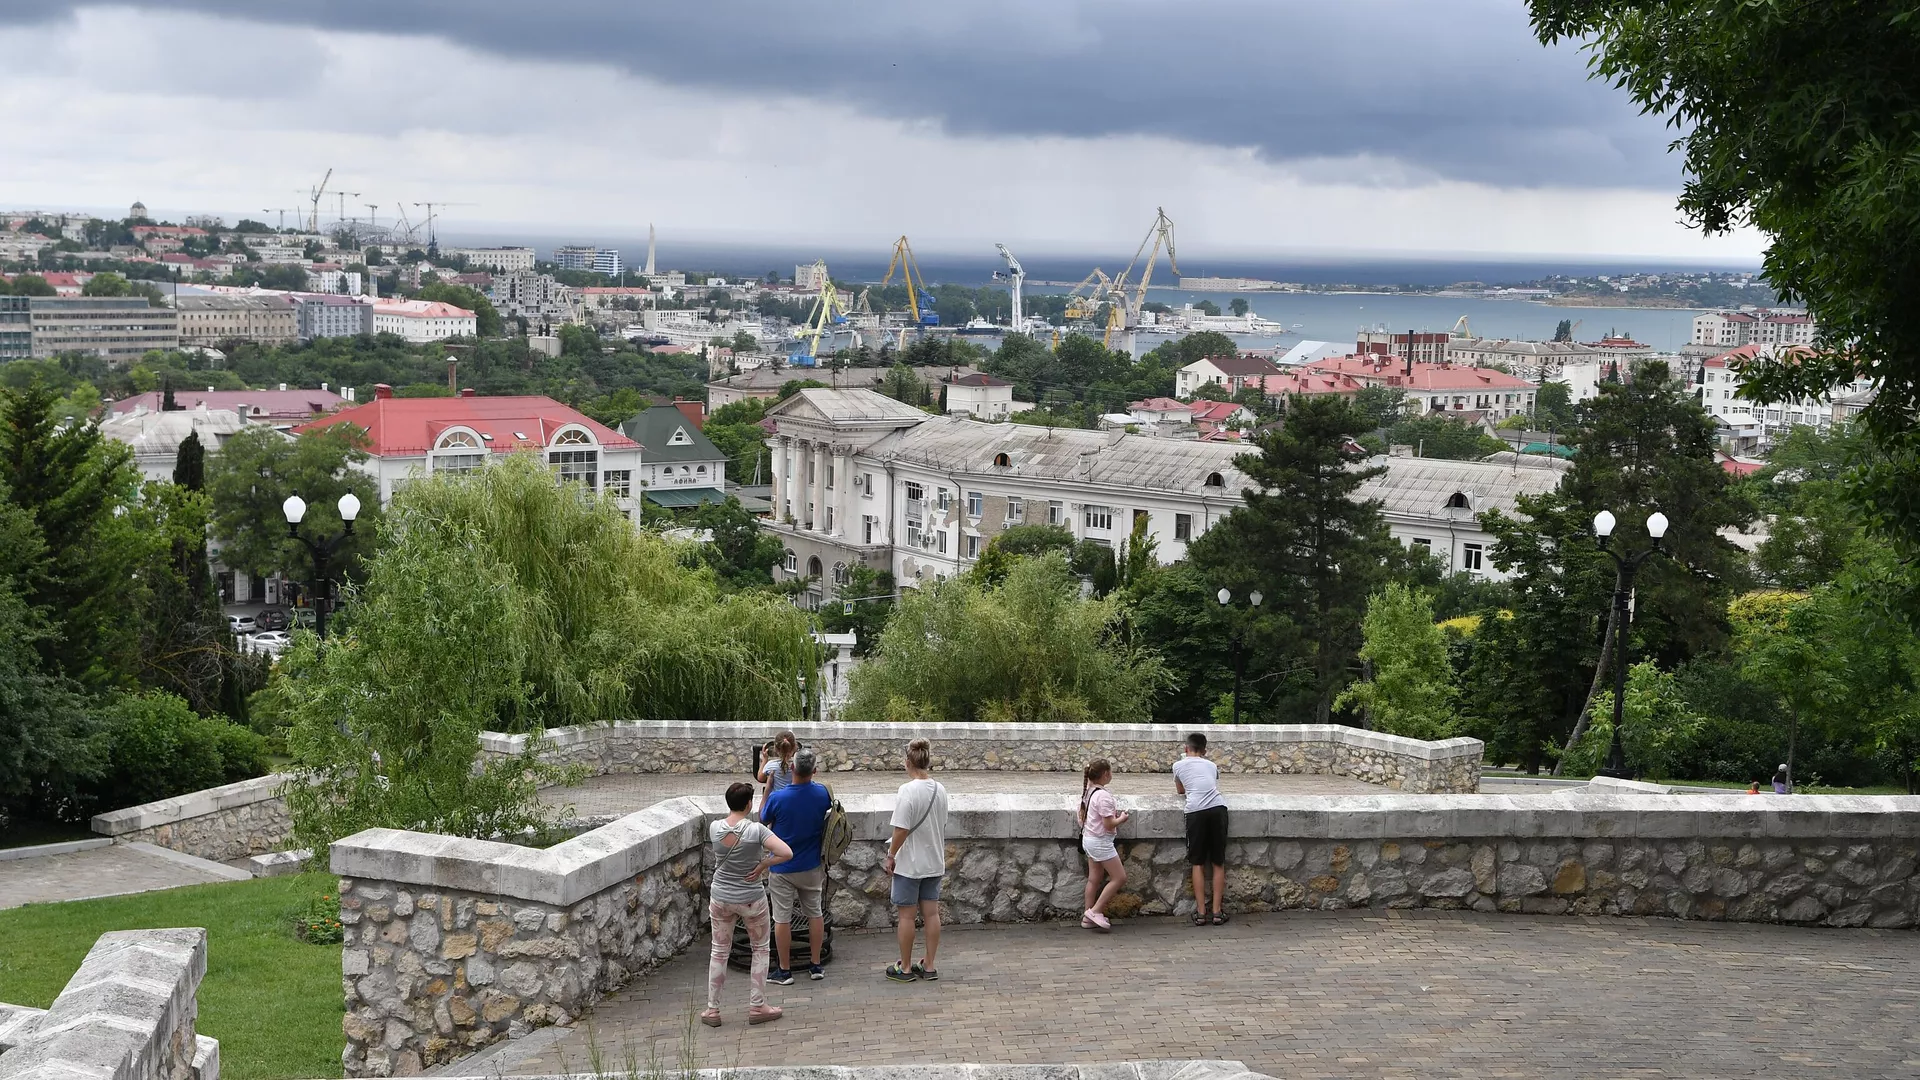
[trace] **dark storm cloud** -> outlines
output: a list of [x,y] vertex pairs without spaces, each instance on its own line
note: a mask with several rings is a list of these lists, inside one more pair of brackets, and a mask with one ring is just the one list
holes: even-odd
[[[971,0],[956,4],[811,4],[777,0],[555,0],[534,4],[480,0],[321,0],[297,4],[236,0],[135,0],[154,10],[200,12],[335,30],[430,34],[503,57],[603,63],[678,86],[832,101],[885,117],[934,122],[957,134],[1036,136],[1158,135],[1255,150],[1264,160],[1301,165],[1313,177],[1373,184],[1448,177],[1503,186],[1674,187],[1679,165],[1664,150],[1672,135],[1658,120],[1638,116],[1621,93],[1587,79],[1579,50],[1539,46],[1519,0]],[[871,155],[877,168],[912,166],[888,160],[885,146],[847,146],[822,127],[821,153]],[[1372,158],[1375,167],[1348,170],[1340,160]],[[57,4],[32,2],[26,13],[53,11]],[[644,109],[644,100],[601,105]]]

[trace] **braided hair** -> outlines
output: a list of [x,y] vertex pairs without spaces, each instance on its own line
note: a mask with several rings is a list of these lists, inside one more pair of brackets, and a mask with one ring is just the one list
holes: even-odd
[[1084,826],[1087,822],[1091,795],[1096,786],[1104,786],[1095,783],[1105,778],[1110,779],[1112,769],[1107,759],[1095,759],[1088,764],[1083,772],[1083,791],[1078,813],[1079,822]]

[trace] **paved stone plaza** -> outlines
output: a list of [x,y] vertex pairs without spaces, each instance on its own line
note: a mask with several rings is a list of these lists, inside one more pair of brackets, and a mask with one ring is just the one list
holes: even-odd
[[[770,999],[789,1011],[776,1025],[745,1025],[746,975],[730,973],[723,1029],[690,1028],[701,1065],[710,1067],[935,1062],[1034,1063],[1189,1057],[1235,1058],[1276,1077],[1634,1076],[1639,1077],[1873,1077],[1920,1075],[1920,938],[1909,931],[1830,930],[1658,920],[1392,911],[1246,915],[1226,927],[1200,929],[1174,918],[1126,921],[1105,938],[1062,923],[958,929],[945,935],[939,983],[890,984],[879,976],[894,947],[891,932],[840,933],[827,981],[769,988]],[[443,1069],[453,1076],[587,1072],[594,1039],[606,1064],[623,1067],[628,1055],[677,1064],[705,979],[705,950],[697,947],[600,1006],[571,1029],[548,1029]]]
[[66,854],[0,861],[0,910],[35,903],[75,900],[148,891],[227,880],[223,876],[126,845],[115,845]]
[[[596,818],[633,812],[666,799],[693,795],[721,796],[730,784],[748,778],[734,773],[655,773],[651,774],[613,774],[591,777],[578,786],[543,789],[542,799],[552,805],[573,805],[580,816]],[[952,794],[1035,793],[1079,794],[1082,783],[1081,775],[1073,772],[942,772],[935,774]],[[1326,795],[1383,793],[1386,789],[1358,780],[1332,775],[1222,773],[1220,786],[1224,794]],[[855,771],[824,774],[819,778],[839,794],[893,794],[906,779],[905,773]],[[1171,773],[1116,773],[1110,786],[1117,796],[1172,795],[1173,783]]]

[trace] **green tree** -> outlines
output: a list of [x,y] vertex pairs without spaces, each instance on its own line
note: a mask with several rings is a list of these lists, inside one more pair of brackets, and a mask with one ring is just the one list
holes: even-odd
[[1442,414],[1431,414],[1400,420],[1387,429],[1386,438],[1389,443],[1414,447],[1418,456],[1445,460],[1475,460],[1509,449],[1507,444],[1486,434],[1478,425],[1469,424]]
[[771,453],[766,445],[766,432],[759,426],[769,402],[764,399],[749,398],[712,410],[702,431],[728,459],[727,472],[729,479],[737,484],[763,483],[772,477]]
[[1354,405],[1372,424],[1372,430],[1389,428],[1406,417],[1406,392],[1402,388],[1379,386],[1363,386],[1354,395]]
[[1534,421],[1535,429],[1562,432],[1572,431],[1576,424],[1576,416],[1572,402],[1570,385],[1564,382],[1550,380],[1542,383],[1535,396]]
[[[1684,763],[1697,757],[1696,745],[1704,727],[1703,719],[1691,710],[1673,674],[1661,671],[1653,661],[1642,661],[1629,667],[1623,710],[1622,744],[1629,769],[1641,776],[1665,779],[1687,778],[1682,775]],[[1593,776],[1605,761],[1611,748],[1613,695],[1611,687],[1597,695],[1592,706],[1592,717],[1581,738],[1563,753],[1560,772],[1575,776]]]
[[[47,630],[7,579],[0,577],[0,830],[19,819],[72,819],[86,783],[100,772],[102,751],[96,721],[78,684],[42,664],[40,653]],[[11,536],[7,534],[8,507],[0,502],[0,539],[28,540],[17,516]]]
[[1212,301],[1203,299],[1196,302],[1193,305],[1194,310],[1208,316],[1219,316],[1222,310]]
[[1290,399],[1284,424],[1257,437],[1257,451],[1235,459],[1253,484],[1244,494],[1244,502],[1189,547],[1189,558],[1205,577],[1240,597],[1260,589],[1268,601],[1248,627],[1248,653],[1268,672],[1294,672],[1268,695],[1290,688],[1317,723],[1329,722],[1334,697],[1347,681],[1360,644],[1359,628],[1367,597],[1395,548],[1376,502],[1356,499],[1357,488],[1385,470],[1359,467],[1364,455],[1352,440],[1368,430],[1369,419],[1344,398],[1328,395]]
[[737,497],[728,496],[724,503],[705,503],[688,516],[688,524],[696,529],[708,531],[709,539],[701,545],[702,554],[720,581],[734,588],[773,585],[772,571],[784,558],[784,546],[777,537],[761,531],[757,517],[745,510]]
[[196,431],[191,431],[182,441],[176,453],[176,462],[173,474],[173,483],[190,491],[199,492],[205,488],[205,454],[203,446]]
[[897,591],[891,572],[863,565],[850,566],[846,584],[839,589],[841,599],[822,605],[819,616],[823,630],[838,633],[855,633],[854,654],[865,658],[875,649],[893,609],[893,599]]
[[207,491],[212,501],[212,529],[222,542],[221,561],[234,569],[261,576],[280,572],[297,581],[311,581],[315,570],[307,548],[290,538],[282,504],[290,495],[299,494],[309,506],[301,530],[311,537],[342,535],[338,499],[352,491],[363,505],[354,533],[343,541],[331,560],[335,580],[357,577],[361,561],[371,553],[380,503],[376,481],[352,467],[366,460],[364,432],[344,422],[291,438],[266,427],[251,427],[230,437],[208,470]]
[[1335,707],[1359,709],[1371,728],[1413,738],[1432,740],[1451,737],[1457,729],[1456,695],[1445,633],[1435,622],[1432,603],[1424,594],[1396,581],[1370,597],[1363,623],[1364,644],[1358,654],[1370,676],[1350,686],[1335,702]]
[[1016,560],[1002,585],[989,588],[964,577],[904,593],[882,633],[876,653],[854,671],[847,715],[850,719],[911,721],[1124,722],[1147,719],[1154,699],[1169,680],[1158,656],[1122,642],[1111,631],[1120,615],[1118,599],[1090,600],[1079,597],[1079,584],[1059,553]]
[[14,295],[48,297],[57,295],[57,291],[41,274],[23,273],[15,276],[12,282],[12,291]]
[[1558,324],[1552,341],[1560,343],[1572,342],[1573,324],[1572,319],[1561,319]]
[[476,316],[476,332],[481,337],[498,337],[502,330],[502,320],[497,310],[484,294],[469,286],[446,283],[435,283],[422,286],[416,295],[417,299],[447,303],[474,312]]
[[[1687,180],[1678,208],[1708,235],[1751,225],[1768,235],[1763,278],[1785,300],[1805,300],[1825,344],[1814,356],[1795,353],[1752,364],[1744,393],[1760,401],[1814,396],[1856,377],[1874,380],[1878,394],[1861,419],[1882,452],[1878,461],[1861,469],[1852,482],[1870,525],[1912,550],[1920,538],[1920,283],[1920,141],[1909,75],[1920,55],[1912,4],[1835,3],[1722,5],[1705,0],[1530,0],[1533,23],[1542,41],[1590,41],[1592,73],[1624,90],[1643,111],[1663,115],[1680,130]],[[1844,65],[1822,62],[1823,55],[1848,55]]]
[[1247,315],[1250,308],[1249,302],[1245,298],[1235,297],[1230,302],[1229,309],[1234,316],[1243,317]]

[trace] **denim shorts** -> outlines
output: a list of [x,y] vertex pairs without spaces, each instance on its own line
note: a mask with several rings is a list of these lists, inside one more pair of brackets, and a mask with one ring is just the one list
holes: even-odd
[[893,905],[897,907],[911,907],[923,902],[934,902],[940,900],[942,877],[909,878],[894,873],[891,885],[891,897]]

